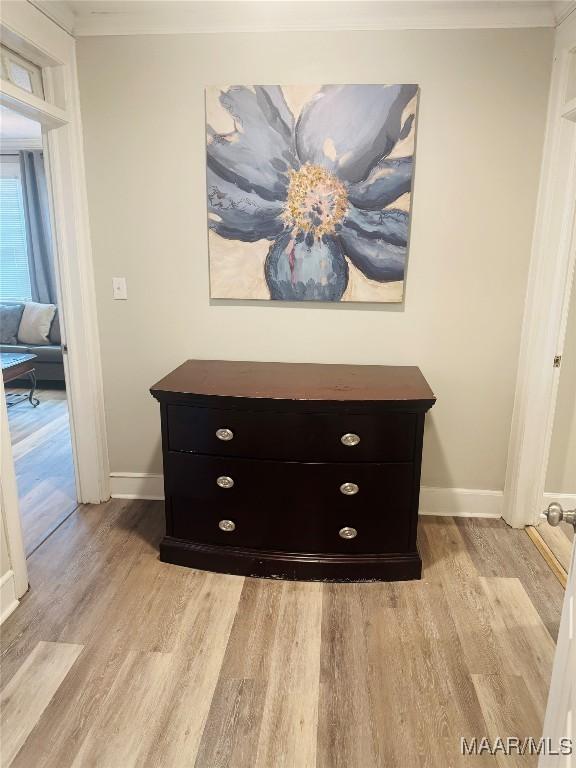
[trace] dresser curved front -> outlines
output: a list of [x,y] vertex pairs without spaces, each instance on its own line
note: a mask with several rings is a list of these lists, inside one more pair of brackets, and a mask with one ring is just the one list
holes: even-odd
[[[261,364],[190,360],[151,389],[161,406],[166,519],[166,535],[159,546],[162,561],[225,573],[288,579],[346,581],[419,579],[422,565],[416,544],[424,414],[435,400],[419,369],[402,369],[405,377],[398,379],[398,369],[371,366],[308,366],[304,364]],[[269,381],[284,382],[295,376],[299,386],[281,398]],[[320,381],[325,381],[323,397],[311,396]],[[395,391],[384,385],[391,376],[398,383]],[[253,380],[251,393],[246,391],[246,370]],[[241,370],[240,386],[233,386]],[[355,384],[344,388],[343,381]]]

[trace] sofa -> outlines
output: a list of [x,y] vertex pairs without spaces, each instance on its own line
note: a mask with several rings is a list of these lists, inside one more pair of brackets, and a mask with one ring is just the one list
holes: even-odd
[[0,304],[0,352],[25,353],[37,355],[34,363],[37,381],[52,384],[64,384],[63,352],[61,340],[58,308],[54,305],[41,304],[34,302],[19,302],[3,300]]

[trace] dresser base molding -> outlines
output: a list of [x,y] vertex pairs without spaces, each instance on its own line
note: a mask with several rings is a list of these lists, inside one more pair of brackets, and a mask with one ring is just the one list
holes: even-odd
[[399,581],[420,579],[422,563],[418,552],[395,554],[336,555],[291,553],[209,545],[167,536],[160,542],[160,558],[163,562],[205,570],[236,575],[293,580],[348,582],[379,581]]

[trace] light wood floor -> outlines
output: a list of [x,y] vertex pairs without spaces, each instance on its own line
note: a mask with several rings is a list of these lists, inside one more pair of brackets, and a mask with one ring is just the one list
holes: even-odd
[[296,583],[212,574],[161,563],[156,552],[162,529],[162,503],[115,501],[96,507],[79,507],[29,559],[31,589],[2,628],[2,765],[17,768],[124,768],[137,767],[256,768],[393,768],[536,765],[535,757],[460,757],[460,737],[540,736],[563,594],[563,590],[524,531],[511,530],[501,520],[422,518],[419,542],[425,565],[423,580],[403,583],[343,584]]
[[537,528],[538,532],[544,540],[565,571],[568,572],[570,565],[572,548],[574,540],[574,527],[570,524],[562,522],[556,527],[552,527],[545,520]]
[[[26,400],[8,408],[9,421],[16,472],[25,549],[27,555],[34,551],[47,537],[77,506],[75,480],[66,394],[64,390],[50,390],[41,388],[36,392],[41,404],[34,409]],[[7,388],[7,392],[22,392],[22,389]]]

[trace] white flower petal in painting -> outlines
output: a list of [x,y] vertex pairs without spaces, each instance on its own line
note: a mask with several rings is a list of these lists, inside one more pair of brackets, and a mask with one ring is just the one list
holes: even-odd
[[[418,91],[415,85],[380,86],[368,85],[344,85],[340,86],[324,86],[313,100],[304,109],[298,120],[296,128],[296,144],[299,158],[302,163],[318,164],[328,168],[343,180],[352,183],[363,181],[378,162],[390,153],[401,135],[403,126],[402,119],[404,109]],[[324,144],[328,138],[335,150],[332,158],[324,153]]]

